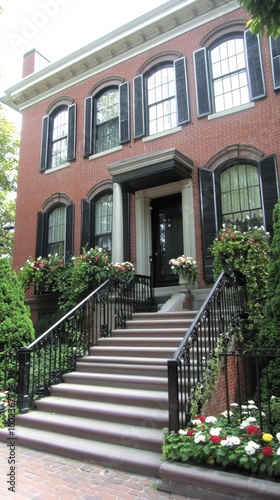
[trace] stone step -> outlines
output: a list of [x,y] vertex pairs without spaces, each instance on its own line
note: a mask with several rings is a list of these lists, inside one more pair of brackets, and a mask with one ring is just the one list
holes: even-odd
[[[159,468],[161,464],[160,453],[146,450],[107,443],[102,443],[97,440],[91,440],[43,430],[18,426],[16,436],[18,445],[31,448],[58,455],[97,464],[101,466],[110,467],[154,477],[159,477]],[[0,429],[1,440],[7,442],[8,435],[6,429]]]
[[126,322],[126,327],[128,330],[135,329],[162,329],[160,330],[182,328],[186,331],[192,323],[193,318],[181,319],[167,319],[161,318],[163,319],[155,319],[151,320],[147,319],[132,320]]
[[21,415],[17,416],[17,425],[35,429],[44,429],[45,431],[97,441],[104,443],[110,443],[124,446],[125,447],[133,447],[160,453],[161,451],[163,434],[161,429],[151,428],[142,426],[130,425],[125,423],[107,422],[99,420],[56,413],[55,412],[49,413],[35,411],[29,414]]
[[115,329],[111,331],[111,338],[122,337],[130,338],[139,337],[151,337],[156,338],[177,337],[184,337],[188,330],[188,327],[178,328],[170,328],[172,327],[166,328],[150,327],[150,325],[146,324],[145,327],[139,328]]
[[158,357],[167,359],[175,352],[176,348],[172,347],[143,347],[131,346],[129,347],[121,345],[117,346],[111,346],[108,342],[108,345],[102,346],[95,346],[90,349],[90,355],[95,356],[103,356],[114,357],[118,356],[125,357],[137,357],[144,358],[142,357],[150,358],[148,357],[154,358]]
[[117,403],[83,400],[69,397],[60,397],[50,396],[37,401],[36,405],[40,412],[52,412],[61,414],[70,415],[92,419],[100,419],[101,421],[122,423],[130,421],[131,425],[142,426],[149,428],[155,428],[162,429],[168,426],[168,411],[165,409],[125,405]]
[[91,401],[96,401],[124,405],[166,409],[168,408],[168,396],[166,391],[156,391],[150,390],[131,389],[116,387],[92,386],[85,384],[80,384],[66,383],[67,382],[55,385],[50,389],[51,395],[55,397],[67,397]]
[[168,320],[186,319],[190,318],[192,319],[196,316],[197,312],[198,311],[190,311],[187,310],[183,311],[179,311],[165,312],[157,311],[159,312],[144,313],[138,312],[140,313],[133,313],[133,317],[132,315],[133,320],[143,320],[147,321],[158,320],[163,320],[161,319]]
[[[114,356],[110,355],[110,356],[105,355],[105,356],[100,355],[96,356],[91,355],[87,356],[83,356],[78,359],[77,364],[81,362],[84,363],[93,363],[108,364],[123,365],[123,366],[132,364],[132,366],[136,364],[146,366],[167,366],[167,361],[166,357],[162,358],[160,357],[156,358],[150,357],[132,356],[126,355],[128,356]],[[92,353],[94,350],[92,347]]]
[[127,375],[142,375],[152,377],[167,377],[167,363],[165,359],[165,365],[160,365],[156,366],[145,364],[126,364],[118,362],[119,363],[112,363],[108,362],[98,363],[99,358],[95,358],[91,357],[91,362],[88,360],[87,362],[81,361],[77,361],[76,368],[77,372],[98,373],[105,373],[109,374],[111,373]]
[[173,347],[175,351],[184,337],[183,332],[181,337],[178,337],[178,332],[174,331],[174,336],[170,335],[169,337],[151,337],[147,336],[143,337],[130,337],[132,336],[124,337],[114,337],[102,338],[98,339],[98,346],[107,346],[110,348],[114,346],[137,347],[147,347],[158,348]]
[[167,391],[168,379],[163,377],[152,377],[131,375],[115,374],[85,373],[76,371],[63,375],[63,378],[66,383],[88,385],[93,387],[98,386],[112,387],[132,389],[144,389],[148,388],[153,391]]

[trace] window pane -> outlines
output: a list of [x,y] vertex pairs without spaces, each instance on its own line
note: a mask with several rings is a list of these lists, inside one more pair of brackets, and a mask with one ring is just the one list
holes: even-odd
[[60,255],[64,256],[65,229],[66,227],[66,212],[65,207],[60,207],[55,209],[49,214],[48,221],[48,235],[47,254],[53,254],[57,253]]
[[175,79],[174,68],[173,67],[161,68],[147,78],[148,100],[149,135],[152,135],[172,128],[176,126],[175,92]]
[[102,152],[115,147],[119,145],[119,89],[112,89],[104,92],[96,102],[96,124],[97,122],[96,131],[96,153]]
[[258,175],[256,166],[250,165],[241,165],[231,167],[221,173],[220,178],[221,202],[221,208],[222,212],[221,216],[222,222],[228,225],[236,225],[237,229],[245,231],[257,225],[259,226],[263,224],[262,211]]
[[95,241],[98,246],[105,248],[111,249],[111,244],[112,222],[112,194],[104,196],[95,202]]
[[[247,78],[245,64],[244,47],[242,38],[234,38],[222,43],[211,51],[211,63],[213,83],[213,88],[215,107],[216,112],[228,109],[249,102],[249,98]],[[222,93],[224,98],[221,99]]]
[[64,109],[61,111],[52,118],[52,131],[51,142],[50,163],[51,168],[60,166],[67,161],[67,145],[68,123],[68,109]]

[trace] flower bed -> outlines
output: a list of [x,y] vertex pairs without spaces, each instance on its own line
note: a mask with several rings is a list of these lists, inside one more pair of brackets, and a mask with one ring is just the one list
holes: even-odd
[[163,458],[181,462],[189,462],[201,465],[216,466],[233,470],[238,470],[280,478],[280,432],[273,435],[269,432],[262,432],[257,417],[252,415],[257,414],[258,410],[253,401],[249,401],[246,405],[242,405],[242,415],[240,415],[237,404],[232,403],[232,410],[229,423],[226,412],[221,417],[207,416],[200,416],[191,421],[191,425],[185,429],[180,429],[178,433],[166,433],[163,446]]

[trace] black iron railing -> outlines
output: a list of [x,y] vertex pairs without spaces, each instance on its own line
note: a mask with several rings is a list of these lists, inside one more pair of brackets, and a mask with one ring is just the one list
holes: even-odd
[[150,276],[136,275],[128,281],[122,282],[115,280],[108,280],[95,290],[79,304],[27,347],[20,348],[16,353],[17,371],[16,379],[19,412],[25,413],[34,407],[36,400],[48,395],[51,386],[63,381],[63,375],[76,369],[76,358],[88,354],[91,346],[96,345],[100,337],[110,337],[112,329],[124,328],[127,320],[131,319],[133,312],[145,311],[150,312],[157,309],[153,297]]
[[219,338],[226,338],[235,326],[240,323],[240,318],[244,317],[246,302],[245,284],[239,276],[235,275],[229,276],[222,273],[197,314],[192,324],[174,355],[168,361],[168,382],[169,404],[169,430],[176,432],[188,424],[187,406],[191,396],[193,388],[202,381],[206,370],[213,355]]

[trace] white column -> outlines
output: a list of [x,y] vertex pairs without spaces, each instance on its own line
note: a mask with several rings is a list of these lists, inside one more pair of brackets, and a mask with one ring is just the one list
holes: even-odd
[[117,183],[113,183],[113,203],[112,226],[112,261],[116,263],[117,262],[123,262],[123,211],[122,190],[121,185]]
[[183,186],[181,191],[182,197],[182,203],[183,225],[183,234],[184,254],[191,257],[196,258],[195,235],[194,211],[193,200],[193,192],[192,181],[188,179],[188,182]]
[[151,254],[151,219],[150,202],[148,198],[142,197],[140,192],[138,192],[135,199],[136,215],[136,265],[137,273],[146,275],[150,275],[150,263],[149,258]]

